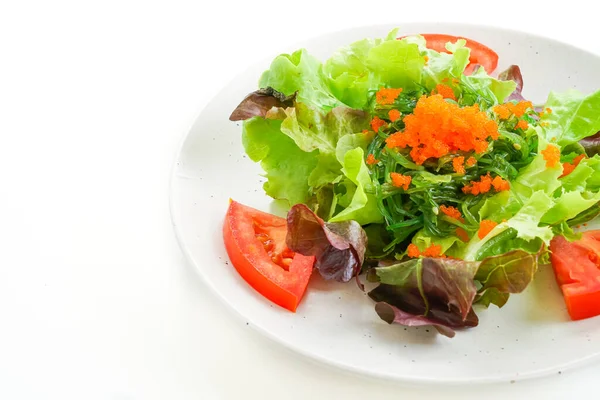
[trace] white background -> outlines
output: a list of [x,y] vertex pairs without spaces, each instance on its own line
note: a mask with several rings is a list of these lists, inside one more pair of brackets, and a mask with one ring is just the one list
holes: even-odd
[[170,171],[178,146],[200,110],[234,76],[256,61],[289,49],[292,43],[351,26],[410,21],[441,21],[489,24],[546,35],[600,53],[596,13],[583,2],[565,1],[559,9],[550,2],[465,2],[464,6],[451,1],[389,2],[261,1],[232,2],[134,1],[0,1],[0,399],[297,399],[333,397],[342,399],[453,398],[562,398],[585,394],[595,386],[600,365],[589,366],[544,379],[474,387],[411,387],[352,375],[315,364],[263,338],[235,317],[206,288],[180,253],[172,231],[168,209],[168,187]]

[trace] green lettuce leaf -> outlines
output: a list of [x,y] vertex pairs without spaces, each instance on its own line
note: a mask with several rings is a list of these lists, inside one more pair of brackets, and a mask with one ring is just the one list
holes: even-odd
[[383,222],[383,218],[378,208],[375,196],[366,192],[366,187],[372,185],[367,166],[364,162],[364,154],[363,149],[359,147],[345,153],[342,171],[347,178],[356,186],[350,202],[342,211],[329,220],[329,222],[337,222],[349,220],[354,220],[363,225],[371,223]]
[[418,247],[420,251],[424,251],[424,250],[432,245],[436,245],[441,246],[441,252],[444,254],[456,243],[461,241],[456,236],[436,237],[431,236],[426,233],[423,229],[419,230],[412,239],[412,243]]
[[259,81],[260,88],[270,87],[288,96],[297,93],[296,101],[327,111],[344,104],[331,93],[322,72],[322,65],[320,61],[311,55],[303,48],[290,54],[283,54],[276,57],[271,64],[269,69],[263,73]]
[[308,184],[311,188],[316,189],[326,185],[339,182],[343,177],[341,170],[341,165],[333,153],[320,153],[316,156],[317,160],[317,165],[310,174],[308,178]]
[[558,224],[571,219],[593,206],[600,201],[600,192],[584,192],[572,191],[563,194],[555,200],[554,204],[542,217],[541,222],[551,225]]
[[420,83],[422,71],[425,61],[417,45],[403,40],[396,40],[393,33],[385,39],[366,39],[355,42],[338,50],[323,66],[323,73],[327,78],[331,90],[340,101],[353,108],[362,109],[367,108],[371,97],[370,92],[378,89],[382,86],[389,87],[401,87],[405,89],[414,88],[416,83]]
[[552,227],[539,225],[543,216],[554,204],[554,200],[543,191],[536,191],[521,206],[517,212],[505,222],[500,223],[482,239],[475,234],[467,245],[461,248],[460,252],[452,255],[469,261],[480,260],[491,255],[500,254],[489,250],[494,249],[499,252],[513,248],[525,248],[537,252],[542,242],[548,244],[553,236]]
[[348,134],[340,138],[338,142],[336,147],[335,156],[337,160],[340,164],[344,164],[344,159],[347,152],[354,149],[359,148],[363,149],[364,152],[366,152],[368,146],[372,140],[372,135],[360,132],[362,133]]
[[310,194],[308,179],[311,173],[317,164],[317,152],[306,152],[297,147],[294,141],[281,132],[281,121],[265,119],[257,117],[244,121],[243,125],[242,140],[246,152],[253,161],[260,162],[268,180],[264,183],[263,188],[268,195],[276,199],[286,199],[291,205],[308,201]]
[[[547,141],[540,137],[538,145],[538,153],[530,164],[520,170],[516,179],[511,182],[511,193],[515,194],[520,201],[524,202],[531,197],[534,192],[541,191],[548,195],[552,195],[562,184],[558,179],[563,172],[563,166],[559,163],[551,168],[546,166],[546,161],[543,156],[542,152],[549,145]],[[541,132],[537,130],[538,134]]]
[[598,111],[600,108],[600,90],[587,96],[575,90],[570,90],[562,93],[551,92],[547,100],[545,107],[551,108],[552,112],[544,114],[541,121],[546,122],[550,125],[541,132],[548,141],[552,138],[556,138],[556,143],[562,147],[593,135],[600,131],[600,114]]
[[491,303],[501,307],[505,304],[508,299],[510,293],[520,293],[527,287],[532,280],[538,266],[538,254],[534,254],[521,250],[514,250],[498,256],[485,258],[481,263],[475,276],[475,280],[479,281],[482,286],[479,292],[479,297],[477,301],[487,306]]
[[469,76],[464,76],[463,74],[461,81],[472,91],[478,94],[479,97],[478,102],[484,99],[492,103],[487,106],[503,103],[507,97],[513,93],[516,87],[516,83],[513,81],[501,81],[488,75],[483,68],[479,68],[475,73]]
[[422,82],[424,86],[430,89],[434,88],[438,84],[444,82],[448,79],[456,78],[460,78],[464,70],[469,62],[470,50],[465,46],[466,42],[463,38],[454,43],[448,43],[445,48],[452,53],[440,53],[426,48],[424,39],[418,36],[423,40],[418,42],[421,49],[427,55],[428,59],[427,63],[423,69],[423,77]]
[[354,110],[347,107],[336,107],[326,114],[315,108],[302,103],[296,102],[294,107],[290,107],[283,110],[286,116],[281,125],[281,129],[283,133],[292,138],[299,148],[307,152],[315,150],[319,150],[324,153],[331,153],[335,152],[338,142],[343,136],[355,133],[360,132],[368,127],[370,118],[367,113],[359,110]]

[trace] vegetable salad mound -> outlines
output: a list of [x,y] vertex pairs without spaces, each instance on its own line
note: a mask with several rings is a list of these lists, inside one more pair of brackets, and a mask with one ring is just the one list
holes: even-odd
[[277,57],[259,79],[259,89],[243,99],[230,118],[244,121],[242,139],[247,155],[262,166],[267,180],[263,188],[269,196],[289,202],[286,242],[279,244],[295,254],[315,257],[315,266],[325,278],[346,282],[361,274],[378,285],[368,294],[376,303],[375,310],[384,321],[408,325],[431,325],[450,337],[455,329],[477,326],[474,304],[504,306],[510,294],[522,292],[532,280],[538,264],[548,262],[548,244],[557,235],[572,241],[580,236],[572,228],[595,217],[600,211],[600,160],[597,133],[600,129],[600,91],[587,96],[576,91],[551,92],[544,104],[535,104],[522,96],[523,80],[519,67],[513,65],[496,78],[491,76],[499,57],[483,44],[446,35],[420,35],[398,38],[394,30],[384,39],[363,39],[340,49],[323,63],[303,49]]

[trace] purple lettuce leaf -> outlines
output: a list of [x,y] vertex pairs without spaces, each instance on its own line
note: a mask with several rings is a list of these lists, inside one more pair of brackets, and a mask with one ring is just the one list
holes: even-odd
[[405,326],[432,326],[441,334],[450,338],[455,337],[455,332],[453,328],[420,315],[414,315],[401,310],[385,302],[378,302],[375,306],[375,310],[381,319],[389,324],[396,323]]
[[229,118],[232,121],[237,121],[249,119],[256,116],[265,117],[272,108],[283,108],[292,106],[296,95],[294,94],[287,96],[277,91],[270,87],[266,87],[255,91],[247,95],[233,111]]
[[597,154],[600,154],[600,131],[594,135],[585,138],[580,140],[579,142],[583,147],[588,157],[592,157]]
[[[368,294],[373,300],[379,303],[384,302],[396,308],[403,313],[392,321],[399,323],[423,323],[428,320],[430,325],[440,325],[449,328],[477,327],[478,319],[472,308],[477,289],[474,282],[474,277],[480,262],[468,262],[457,260],[434,258],[420,258],[406,261],[383,267],[377,267],[370,270],[368,277],[370,281],[377,281],[381,283]],[[423,318],[410,319],[405,314]],[[387,319],[381,317],[388,322],[390,318],[387,312]]]
[[331,223],[326,223],[304,204],[297,204],[290,209],[287,216],[288,233],[286,239],[287,245],[291,250],[307,256],[316,256],[315,266],[324,279],[342,282],[348,282],[359,273],[363,263],[367,242],[366,234],[360,225],[355,221],[347,221]]
[[510,100],[522,101],[526,99],[522,96],[523,84],[523,79],[520,68],[516,65],[512,65],[498,75],[498,79],[502,81],[506,81],[511,80],[516,83],[516,87],[512,94],[504,101],[512,101]]

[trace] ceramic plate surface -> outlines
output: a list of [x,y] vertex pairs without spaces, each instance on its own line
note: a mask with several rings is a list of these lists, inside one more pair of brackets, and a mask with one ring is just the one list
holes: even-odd
[[[170,197],[173,223],[183,251],[211,289],[250,325],[288,348],[320,361],[362,374],[413,382],[446,383],[504,381],[555,373],[600,356],[600,317],[574,322],[569,320],[564,303],[550,268],[542,268],[526,292],[520,295],[513,295],[505,307],[479,311],[480,322],[477,328],[458,332],[452,340],[438,334],[432,329],[389,326],[376,315],[373,302],[352,283],[346,284],[326,283],[314,274],[306,295],[295,315],[272,304],[247,285],[228,261],[222,239],[222,225],[229,198],[259,209],[284,215],[264,193],[260,167],[245,156],[241,141],[241,125],[228,120],[229,114],[246,94],[256,89],[259,76],[269,65],[271,59],[250,68],[236,78],[218,94],[202,112],[183,144],[173,173]],[[497,72],[512,64],[519,64],[524,77],[524,97],[542,103],[550,90],[578,89],[586,93],[600,88],[600,57],[563,43],[523,33],[477,26],[452,24],[402,24],[399,35],[424,32],[460,35],[485,43],[499,54],[500,61]],[[319,37],[280,51],[288,53],[302,46],[324,61],[338,47],[366,37],[384,37],[394,26],[375,26],[358,28]]]

